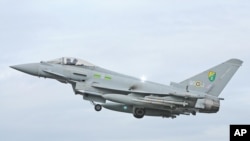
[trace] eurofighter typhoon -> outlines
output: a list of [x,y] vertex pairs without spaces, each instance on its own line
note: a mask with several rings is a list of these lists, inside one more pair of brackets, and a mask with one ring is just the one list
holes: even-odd
[[147,81],[142,81],[136,78],[118,73],[102,68],[80,59],[67,57],[63,57],[61,58],[49,61],[42,61],[39,63],[33,63],[11,66],[10,67],[19,71],[35,76],[54,79],[64,83],[71,84],[74,92],[76,94],[82,95],[84,100],[87,100],[94,104],[94,109],[97,111],[101,111],[102,107],[110,110],[128,113],[132,113],[135,118],[143,118],[145,115],[150,116],[158,116],[170,118],[174,118],[179,115],[196,115],[196,113],[215,113],[219,111],[220,105],[220,100],[224,100],[219,95],[243,62],[238,59],[231,59],[185,80],[178,83],[171,82],[170,86]]

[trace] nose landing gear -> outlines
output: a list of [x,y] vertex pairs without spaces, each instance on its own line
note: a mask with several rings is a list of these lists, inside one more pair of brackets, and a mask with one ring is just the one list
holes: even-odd
[[100,104],[96,104],[94,107],[97,112],[98,110],[98,112],[102,110],[102,106]]
[[95,111],[99,111],[98,112],[102,110],[102,105],[94,103],[94,101],[91,101],[91,102],[94,106]]

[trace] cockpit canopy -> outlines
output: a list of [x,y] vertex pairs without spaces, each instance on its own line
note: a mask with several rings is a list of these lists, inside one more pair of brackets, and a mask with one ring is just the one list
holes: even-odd
[[94,65],[88,62],[77,58],[67,57],[64,57],[56,59],[52,60],[46,62],[49,63],[59,64],[68,65],[83,66],[94,66]]

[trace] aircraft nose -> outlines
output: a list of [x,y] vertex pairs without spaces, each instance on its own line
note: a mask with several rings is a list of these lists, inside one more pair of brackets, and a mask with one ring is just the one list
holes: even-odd
[[25,64],[10,66],[10,67],[19,71],[32,75],[38,76],[39,74],[38,75],[39,67],[39,63],[31,63],[29,64]]

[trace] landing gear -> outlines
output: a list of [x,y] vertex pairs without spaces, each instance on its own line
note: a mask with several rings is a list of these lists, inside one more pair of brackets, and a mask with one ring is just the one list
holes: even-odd
[[100,111],[102,110],[102,105],[98,104],[95,104],[94,101],[89,101],[94,105],[94,109],[99,112]]
[[145,109],[143,108],[134,108],[133,110],[133,114],[135,118],[143,118],[145,114]]
[[96,111],[101,111],[102,107],[100,104],[96,104],[94,107]]

